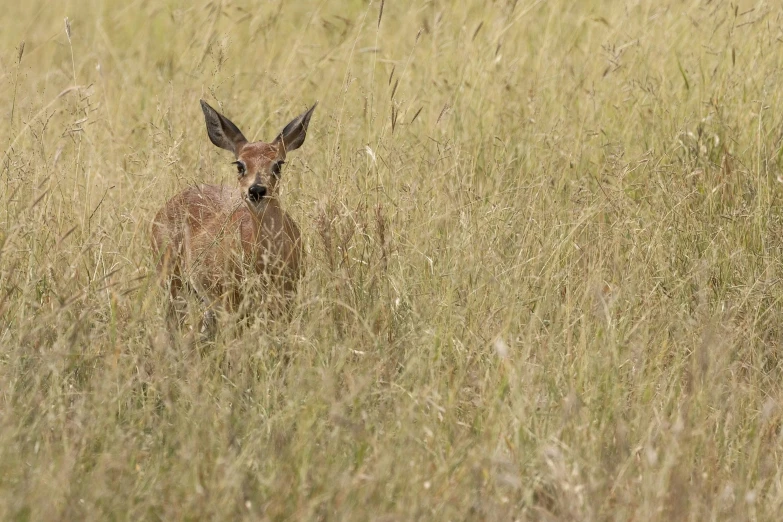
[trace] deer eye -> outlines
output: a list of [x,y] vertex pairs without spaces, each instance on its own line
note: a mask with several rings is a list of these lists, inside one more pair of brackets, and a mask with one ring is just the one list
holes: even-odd
[[281,170],[282,166],[284,163],[284,161],[278,161],[272,164],[272,172],[275,176],[279,176],[281,174]]
[[237,173],[239,177],[245,176],[246,172],[246,167],[244,163],[240,161],[233,162],[233,164],[237,166]]

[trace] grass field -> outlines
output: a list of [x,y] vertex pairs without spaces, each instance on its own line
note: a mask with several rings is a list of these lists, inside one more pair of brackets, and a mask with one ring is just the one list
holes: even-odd
[[[619,520],[780,520],[783,506],[783,10],[777,2],[681,1],[347,1],[296,2],[93,0],[53,2],[3,2],[0,52],[0,520]],[[166,332],[164,293],[155,282],[149,232],[154,213],[176,192],[198,182],[236,184],[231,155],[208,141],[199,98],[221,110],[253,139],[271,139],[291,119],[318,100],[305,145],[291,156],[283,174],[283,203],[302,228],[307,260],[290,324],[256,323],[239,335],[226,314],[214,345],[195,345]]]

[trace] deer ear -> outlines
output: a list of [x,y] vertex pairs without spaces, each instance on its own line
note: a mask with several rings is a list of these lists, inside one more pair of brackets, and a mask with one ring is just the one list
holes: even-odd
[[205,118],[208,135],[212,143],[219,147],[230,151],[237,155],[240,149],[247,141],[237,126],[228,119],[219,113],[203,100],[200,101]]
[[273,142],[283,144],[283,154],[289,151],[296,150],[304,143],[309,122],[317,103],[308,110],[290,122],[281,132]]

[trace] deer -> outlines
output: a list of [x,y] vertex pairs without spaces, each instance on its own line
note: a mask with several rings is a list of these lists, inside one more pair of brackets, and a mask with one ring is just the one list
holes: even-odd
[[301,233],[293,218],[282,208],[278,198],[280,177],[288,153],[300,148],[304,142],[310,120],[317,103],[287,124],[274,140],[268,143],[263,141],[249,142],[235,124],[204,101],[200,100],[209,139],[216,146],[234,154],[238,186],[204,184],[188,187],[171,198],[156,214],[151,229],[152,250],[157,260],[158,280],[168,292],[166,317],[169,327],[181,328],[184,322],[183,304],[187,293],[196,297],[205,308],[197,328],[204,339],[213,339],[217,329],[216,313],[221,309],[236,313],[243,307],[245,316],[263,303],[275,303],[271,308],[273,316],[279,317],[280,310],[289,310],[303,271],[303,254]]

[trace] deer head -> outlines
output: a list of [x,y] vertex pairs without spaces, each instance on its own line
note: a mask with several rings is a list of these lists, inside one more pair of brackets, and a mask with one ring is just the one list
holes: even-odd
[[234,153],[236,160],[233,164],[237,166],[238,184],[243,198],[251,209],[257,212],[261,210],[269,199],[277,196],[278,183],[287,153],[297,149],[304,143],[310,118],[317,104],[290,122],[285,127],[272,142],[249,142],[236,125],[201,99],[201,105],[205,118],[208,135],[213,144]]

